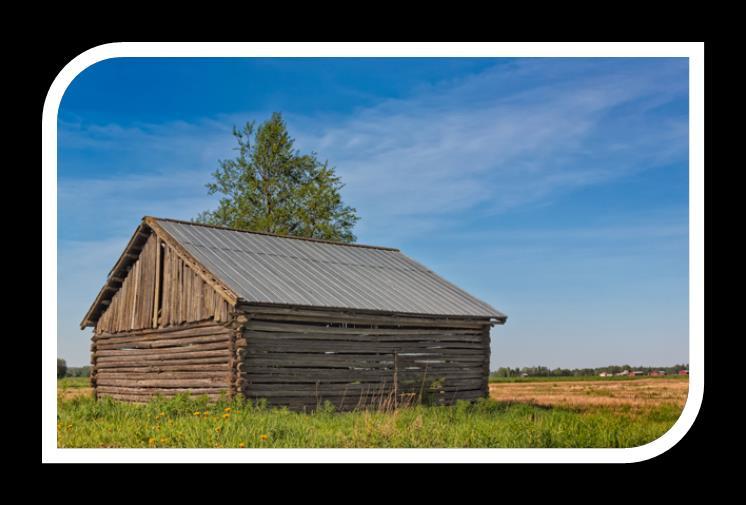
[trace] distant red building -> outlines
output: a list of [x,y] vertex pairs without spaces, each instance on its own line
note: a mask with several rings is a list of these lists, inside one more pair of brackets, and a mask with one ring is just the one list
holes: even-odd
[[687,375],[689,374],[688,370],[679,370],[678,374],[681,375]]

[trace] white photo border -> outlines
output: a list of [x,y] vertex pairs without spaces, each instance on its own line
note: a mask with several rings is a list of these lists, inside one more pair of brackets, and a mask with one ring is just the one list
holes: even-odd
[[[85,51],[67,64],[52,83],[44,103],[42,125],[42,462],[400,462],[563,462],[618,463],[643,461],[660,455],[678,443],[691,428],[701,407],[704,391],[704,43],[574,43],[319,43],[171,43],[122,42],[101,45]],[[690,369],[688,398],[682,413],[672,428],[658,439],[640,447],[616,449],[609,448],[431,449],[275,449],[271,450],[201,449],[80,449],[58,448],[56,428],[57,384],[54,363],[57,357],[57,134],[59,107],[63,96],[71,82],[84,70],[100,61],[122,57],[454,57],[680,57],[689,59],[689,365]]]

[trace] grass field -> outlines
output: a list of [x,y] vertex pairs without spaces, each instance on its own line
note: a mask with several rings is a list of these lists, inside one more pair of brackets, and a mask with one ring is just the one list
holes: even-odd
[[623,407],[639,409],[650,409],[669,404],[683,409],[688,393],[688,377],[643,377],[623,380],[604,379],[598,380],[582,380],[502,382],[491,382],[490,387],[490,397],[500,401],[527,403],[550,407],[563,407],[585,409],[599,407]]
[[214,447],[237,448],[304,447],[631,447],[643,445],[661,436],[675,423],[685,402],[688,381],[677,378],[605,381],[539,381],[519,383],[495,383],[491,385],[491,398],[471,404],[464,402],[452,407],[415,406],[391,412],[360,412],[334,413],[332,407],[308,414],[254,406],[237,400],[210,404],[204,399],[184,397],[154,401],[147,405],[132,405],[104,399],[93,402],[85,378],[61,379],[58,390],[58,447]]

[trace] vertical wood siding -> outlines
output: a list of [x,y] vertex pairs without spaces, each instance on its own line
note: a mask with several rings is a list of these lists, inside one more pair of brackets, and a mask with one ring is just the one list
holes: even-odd
[[179,325],[189,322],[212,320],[219,322],[227,321],[230,317],[228,304],[213,288],[206,283],[188,266],[179,257],[172,249],[160,241],[155,235],[151,235],[108,306],[96,323],[96,333],[105,332],[120,332],[152,328],[162,328]]

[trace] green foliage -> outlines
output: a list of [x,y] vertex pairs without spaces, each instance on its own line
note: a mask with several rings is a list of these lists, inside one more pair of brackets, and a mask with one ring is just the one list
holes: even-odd
[[84,366],[82,367],[68,367],[67,370],[66,377],[88,377],[90,374],[90,366]]
[[321,163],[314,153],[301,155],[294,147],[294,140],[289,136],[286,125],[280,113],[274,113],[269,120],[256,127],[255,122],[247,122],[241,130],[234,127],[233,134],[237,141],[238,157],[219,161],[219,167],[213,174],[215,180],[207,185],[210,194],[222,194],[217,210],[204,212],[195,219],[203,223],[255,231],[348,242],[357,240],[352,231],[358,219],[355,209],[342,203],[340,192],[343,185],[327,161]]
[[90,387],[90,381],[87,376],[83,377],[74,377],[68,376],[63,378],[58,378],[58,388],[85,388]]
[[240,399],[210,403],[206,397],[198,398],[183,395],[168,399],[159,398],[145,405],[125,404],[105,398],[96,401],[86,395],[58,401],[58,447],[175,447],[274,448],[301,447],[631,447],[643,445],[663,435],[678,419],[681,408],[668,404],[642,409],[618,408],[597,408],[582,410],[555,408],[549,409],[527,404],[508,403],[485,399],[474,402],[458,402],[454,407],[420,406],[402,408],[392,412],[366,411],[336,412],[328,405],[313,413],[301,413],[259,405]]
[[58,380],[60,378],[65,377],[67,371],[67,367],[65,359],[57,358],[57,376]]
[[518,368],[502,367],[490,373],[490,381],[496,382],[501,381],[506,381],[515,382],[524,379],[532,379],[549,378],[553,379],[562,378],[571,378],[575,379],[588,377],[596,379],[600,373],[604,372],[612,375],[625,371],[635,370],[643,372],[644,376],[653,371],[661,371],[665,372],[666,376],[674,376],[678,374],[680,370],[688,370],[688,364],[679,364],[669,367],[638,366],[634,367],[628,365],[612,365],[604,367],[594,368],[587,368],[565,369],[561,368],[549,369],[548,367],[540,366]]

